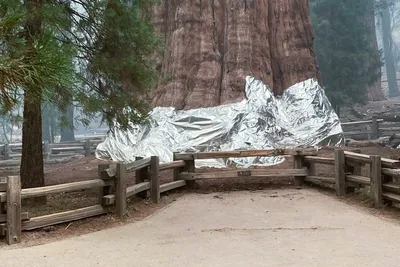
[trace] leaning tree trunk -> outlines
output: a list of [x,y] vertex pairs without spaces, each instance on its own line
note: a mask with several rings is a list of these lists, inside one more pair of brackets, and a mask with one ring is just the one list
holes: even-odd
[[[377,38],[376,31],[376,27],[375,12],[374,5],[375,1],[373,0],[366,0],[366,4],[368,7],[368,12],[365,17],[366,19],[366,24],[369,30],[369,41],[371,45],[374,50],[379,51],[378,43]],[[380,74],[377,80],[377,81],[368,88],[368,100],[373,101],[380,101],[385,99],[385,95],[382,89],[381,80],[381,76]],[[376,68],[377,68],[377,72],[381,73],[381,66],[377,65]]]
[[392,48],[393,39],[392,39],[391,16],[388,0],[386,0],[382,9],[381,13],[382,35],[384,50],[385,60],[385,64],[390,97],[395,97],[400,95],[400,93],[397,82],[395,62],[394,61],[394,56]]
[[283,90],[296,83],[311,78],[320,78],[313,48],[313,36],[312,27],[309,16],[309,9],[307,0],[198,0],[165,0],[155,10],[155,25],[166,41],[166,49],[158,64],[162,77],[159,85],[152,93],[154,106],[173,106],[180,109],[185,109],[212,106],[238,101],[244,98],[244,80],[247,75],[254,76],[272,87],[276,94],[281,94]]
[[[44,186],[44,166],[42,150],[42,132],[41,97],[41,89],[34,87],[36,85],[32,85],[24,88],[24,108],[23,119],[22,142],[22,154],[20,172],[22,187],[25,188]],[[25,27],[25,31],[26,33],[24,37],[27,44],[31,49],[26,56],[27,60],[35,56],[34,51],[35,39],[39,37],[42,33],[41,26],[41,16],[38,10],[41,4],[41,0],[24,1],[28,12],[32,14],[27,21]],[[37,202],[44,202],[46,198],[38,198]]]

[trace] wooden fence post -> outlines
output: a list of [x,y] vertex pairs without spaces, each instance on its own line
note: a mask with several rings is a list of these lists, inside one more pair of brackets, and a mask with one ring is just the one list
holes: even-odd
[[[3,215],[7,213],[7,202],[0,202],[0,215]],[[6,185],[5,186],[4,190],[0,190],[2,192],[6,192],[7,188],[7,179],[6,177],[3,179],[6,179],[4,182],[1,177],[0,180],[0,187],[2,187],[2,185]],[[1,225],[0,223],[0,236],[5,236],[6,234],[6,229],[5,231],[6,225]]]
[[308,168],[309,171],[308,172],[310,176],[316,176],[316,166],[314,162],[310,162],[310,163],[304,165]]
[[[355,161],[351,161],[345,160],[345,173],[352,173],[350,174],[361,176],[361,165],[360,163]],[[360,185],[358,185],[354,183],[350,183],[346,181],[346,193],[354,193],[356,188],[360,188]]]
[[[297,154],[293,154],[293,168],[296,169],[302,169],[305,167],[304,156]],[[295,175],[294,180],[295,185],[300,186],[304,184],[304,181],[305,177],[300,177],[296,176]]]
[[125,163],[119,163],[117,164],[116,173],[116,189],[115,193],[116,207],[116,212],[119,217],[123,219],[126,214],[126,180],[127,176],[126,165]]
[[[7,184],[7,178],[3,177],[2,179],[0,176],[0,192],[6,192]],[[7,207],[6,202],[0,202],[0,214],[6,214]],[[1,236],[1,232],[0,234]]]
[[[138,184],[147,181],[149,181],[149,174],[148,167],[137,170],[135,173],[135,184]],[[150,197],[150,193],[149,190],[148,190],[141,192],[138,194],[137,195],[145,199]],[[136,160],[140,160],[144,158],[142,157],[136,157]]]
[[158,204],[160,201],[160,186],[159,167],[159,157],[157,156],[152,156],[151,159],[149,170],[150,175],[151,187],[151,198],[154,203]]
[[7,179],[7,226],[6,236],[7,244],[11,245],[21,242],[21,180],[19,176],[9,176]]
[[[103,198],[106,194],[107,195],[111,194],[111,185],[107,185],[102,188],[99,189],[99,203],[102,204],[103,202]],[[101,164],[99,165],[98,166],[98,175],[99,179],[105,180],[105,178],[102,174],[102,172],[110,167],[110,165],[108,164]]]
[[372,119],[372,138],[374,139],[378,139],[379,137],[379,123],[376,116],[373,116]]
[[382,178],[381,161],[381,157],[379,156],[370,156],[371,161],[370,168],[371,193],[375,208],[379,208],[382,207],[383,203],[382,192]]
[[85,157],[87,157],[91,156],[91,152],[90,139],[86,139],[85,142],[84,146],[85,152]]
[[368,140],[374,139],[373,133],[371,125],[366,125],[367,139]]
[[336,149],[338,150],[335,150],[335,184],[336,194],[339,196],[344,196],[346,192],[346,188],[345,169],[345,158],[344,151],[340,149]]
[[[183,168],[174,168],[173,171],[173,181],[177,181],[181,179],[179,179],[179,174],[182,172]],[[176,161],[176,154],[178,154],[178,152],[173,152],[173,161]]]
[[50,153],[48,152],[50,152],[49,149],[49,143],[48,141],[44,141],[43,144],[43,154],[45,161],[48,157],[49,158]]
[[[195,173],[195,161],[194,156],[193,154],[193,159],[187,160],[185,160],[185,167],[183,169],[184,172],[193,173]],[[187,183],[188,188],[193,189],[195,188],[196,181],[194,180],[189,180],[185,182]]]
[[6,160],[10,159],[10,149],[9,144],[4,144],[4,159]]

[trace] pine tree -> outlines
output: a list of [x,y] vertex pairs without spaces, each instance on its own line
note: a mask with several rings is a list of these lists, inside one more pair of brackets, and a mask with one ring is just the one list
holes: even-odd
[[146,118],[147,106],[136,96],[151,87],[156,78],[153,68],[153,55],[159,46],[159,40],[153,31],[148,14],[154,2],[147,0],[27,0],[23,1],[7,0],[0,0],[0,85],[2,105],[9,110],[19,101],[17,95],[23,94],[24,111],[23,132],[23,147],[21,165],[21,177],[23,187],[44,186],[44,179],[42,145],[42,128],[41,105],[44,101],[57,105],[64,113],[74,101],[78,102],[89,119],[99,112],[103,114],[105,122],[112,126],[115,122],[121,127],[128,128],[130,122],[143,122]]

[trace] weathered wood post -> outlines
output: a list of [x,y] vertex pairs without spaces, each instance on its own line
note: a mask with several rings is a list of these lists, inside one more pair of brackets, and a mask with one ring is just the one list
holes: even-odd
[[382,178],[381,161],[381,157],[379,156],[370,156],[371,161],[370,168],[370,173],[371,191],[371,195],[374,202],[374,204],[375,208],[379,208],[382,207],[383,203],[382,192]]
[[[181,179],[179,179],[179,175],[183,170],[184,168],[182,167],[180,168],[174,168],[173,171],[173,181],[177,181]],[[173,161],[177,161],[176,154],[177,156],[178,152],[173,152]]]
[[[186,159],[184,160],[185,164],[185,166],[182,171],[190,173],[195,173],[196,169],[195,166],[195,154],[191,154],[190,157],[191,155],[190,159]],[[196,181],[194,180],[188,180],[186,181],[188,188],[193,189],[195,188]]]
[[159,166],[159,157],[157,156],[152,156],[151,159],[149,170],[151,186],[151,199],[154,203],[158,204],[160,201],[160,185]]
[[[0,176],[0,192],[6,192],[7,188],[7,178],[3,177],[2,179]],[[0,202],[0,215],[2,214],[6,214],[7,207],[6,202]],[[0,234],[1,236],[1,232]]]
[[372,128],[371,125],[366,125],[367,139],[368,140],[374,139],[373,134]]
[[[135,184],[138,184],[150,180],[149,176],[149,172],[148,167],[146,167],[135,171]],[[136,194],[139,196],[146,199],[150,197],[150,193],[149,190],[147,190]],[[142,157],[136,157],[136,160],[141,160],[144,158]]]
[[346,192],[346,188],[345,169],[345,158],[344,151],[341,149],[336,149],[335,152],[335,184],[336,194],[339,196],[344,196]]
[[309,175],[312,176],[316,176],[316,166],[314,162],[310,163],[307,165],[307,166],[309,170]]
[[[293,168],[296,169],[303,169],[305,166],[304,157],[301,153],[300,151],[296,150],[293,152],[292,158],[293,156]],[[294,180],[295,185],[300,186],[304,184],[305,177],[303,176],[296,176],[295,175]]]
[[379,137],[379,124],[376,116],[373,116],[372,119],[372,138],[374,139],[378,139]]
[[91,154],[91,152],[90,139],[86,139],[85,142],[84,146],[85,152],[85,157],[89,157]]
[[[348,173],[352,173],[350,174],[361,176],[361,165],[359,162],[353,161],[345,160],[345,174]],[[360,186],[354,183],[350,183],[346,181],[346,193],[352,193],[356,191],[354,190]]]
[[7,227],[6,236],[6,240],[9,245],[15,244],[21,242],[21,230],[22,232],[21,223],[21,180],[19,176],[9,176],[7,179],[7,220],[6,229]]
[[[99,189],[99,203],[102,204],[103,202],[103,197],[111,194],[112,187],[111,185],[107,185],[102,188]],[[108,175],[104,175],[103,172],[109,168],[111,166],[108,164],[102,164],[98,165],[98,178],[104,180],[109,180],[109,176]]]
[[9,144],[4,144],[4,159],[6,160],[10,159],[10,149]]
[[44,141],[43,144],[43,156],[45,160],[49,158],[50,153],[49,152],[49,143],[48,141]]
[[120,218],[124,218],[126,214],[126,187],[127,177],[126,164],[124,163],[119,163],[117,164],[116,173],[116,188],[115,192],[116,208],[116,213]]

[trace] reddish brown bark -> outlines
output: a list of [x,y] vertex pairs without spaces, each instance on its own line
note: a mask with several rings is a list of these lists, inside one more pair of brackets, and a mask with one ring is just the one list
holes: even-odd
[[313,36],[307,0],[166,0],[155,9],[155,25],[165,39],[166,49],[160,60],[160,70],[164,79],[153,92],[152,105],[157,106],[172,106],[183,109],[212,106],[238,101],[244,98],[244,78],[248,75],[258,78],[273,88],[275,94],[281,94],[284,89],[298,82],[314,77],[319,78],[319,74],[313,48]]
[[[366,14],[366,24],[369,29],[369,40],[374,50],[379,51],[376,33],[375,14],[374,5],[374,1],[372,0],[367,0],[366,3],[368,7],[368,14]],[[385,97],[381,84],[381,76],[379,76],[378,80],[372,85],[368,88],[368,100],[373,101],[380,101],[385,99]],[[381,67],[377,65],[377,70],[380,74],[381,70]]]

